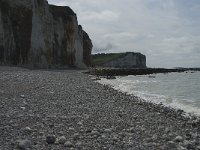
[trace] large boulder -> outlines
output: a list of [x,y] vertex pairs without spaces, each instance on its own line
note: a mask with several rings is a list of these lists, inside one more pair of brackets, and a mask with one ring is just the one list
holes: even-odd
[[[91,65],[91,62],[85,61],[85,52],[87,52],[87,57],[91,60],[91,54],[92,44],[89,36],[85,36],[86,33],[82,29],[78,24],[76,15],[71,8],[58,6],[49,5],[46,0],[0,0],[0,64],[23,65],[28,65],[36,67],[64,66],[75,66],[80,68],[84,68]],[[86,46],[88,42],[90,40],[90,46]]]

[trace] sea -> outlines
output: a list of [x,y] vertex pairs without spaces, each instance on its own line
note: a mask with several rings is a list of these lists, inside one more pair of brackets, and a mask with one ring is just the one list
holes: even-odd
[[122,92],[125,92],[131,95],[133,95],[141,98],[147,101],[158,104],[162,103],[162,104],[176,109],[180,109],[184,110],[187,114],[191,114],[193,115],[200,116],[200,72],[198,71],[195,72],[191,71],[186,71],[188,72],[176,73],[172,73],[162,74],[164,73],[149,75],[139,75],[135,76],[131,75],[127,76],[119,76],[115,79],[107,79],[103,78],[99,81],[98,82],[102,84],[110,85],[113,88]]

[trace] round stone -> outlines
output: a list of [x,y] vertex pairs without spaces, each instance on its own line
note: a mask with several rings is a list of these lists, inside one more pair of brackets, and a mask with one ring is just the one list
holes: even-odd
[[175,142],[171,141],[169,141],[166,146],[166,148],[170,149],[174,149],[178,147],[177,146]]
[[44,132],[39,132],[39,136],[43,136],[44,134]]
[[104,139],[106,139],[107,136],[104,134],[103,134],[100,136]]
[[155,133],[152,137],[152,140],[156,141],[158,137]]
[[173,140],[176,142],[182,142],[183,141],[183,137],[179,136],[178,136]]
[[129,130],[129,132],[134,133],[135,132],[135,128],[133,127],[132,126]]
[[62,136],[58,138],[58,143],[61,144],[65,144],[66,140],[66,137],[64,136]]
[[167,127],[165,130],[165,133],[169,133],[170,131],[169,127],[168,129]]
[[77,124],[80,126],[84,125],[83,124],[80,120]]
[[27,150],[27,149],[31,148],[31,141],[27,140],[20,140],[18,144],[19,149],[23,150]]
[[200,146],[197,146],[197,150],[200,150]]
[[68,130],[71,131],[75,131],[75,129],[71,127],[70,126]]
[[82,147],[82,142],[78,142],[74,145],[77,147]]
[[73,136],[74,141],[75,140],[79,139],[79,136],[81,136],[77,133],[76,132]]
[[113,131],[110,129],[105,129],[104,131],[107,133],[111,133]]
[[21,98],[25,98],[25,95],[20,95]]
[[116,142],[119,140],[117,135],[114,135],[113,137],[113,141],[117,141]]
[[56,140],[56,139],[55,135],[50,135],[46,136],[46,142],[49,144],[54,144]]
[[100,133],[98,131],[94,130],[90,133],[93,135],[99,135]]
[[30,134],[32,131],[30,127],[25,127],[23,130],[25,133]]
[[68,142],[65,142],[64,146],[67,147],[73,147],[73,145],[70,141],[66,141]]

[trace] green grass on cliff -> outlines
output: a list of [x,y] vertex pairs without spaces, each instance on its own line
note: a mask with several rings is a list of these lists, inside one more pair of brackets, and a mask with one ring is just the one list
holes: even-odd
[[96,65],[100,65],[108,62],[123,56],[126,54],[122,53],[111,53],[107,54],[104,53],[100,54],[96,54],[92,56],[93,60],[93,63],[96,67]]

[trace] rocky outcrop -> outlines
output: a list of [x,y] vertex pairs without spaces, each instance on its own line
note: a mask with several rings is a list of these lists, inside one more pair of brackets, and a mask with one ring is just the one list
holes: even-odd
[[76,15],[71,8],[58,6],[49,5],[46,0],[0,0],[0,64],[25,65],[31,65],[37,67],[62,66],[76,66],[80,68],[84,68],[91,65],[90,61],[91,57],[92,44],[90,39],[86,32],[82,30],[82,27],[78,25],[78,23]]

